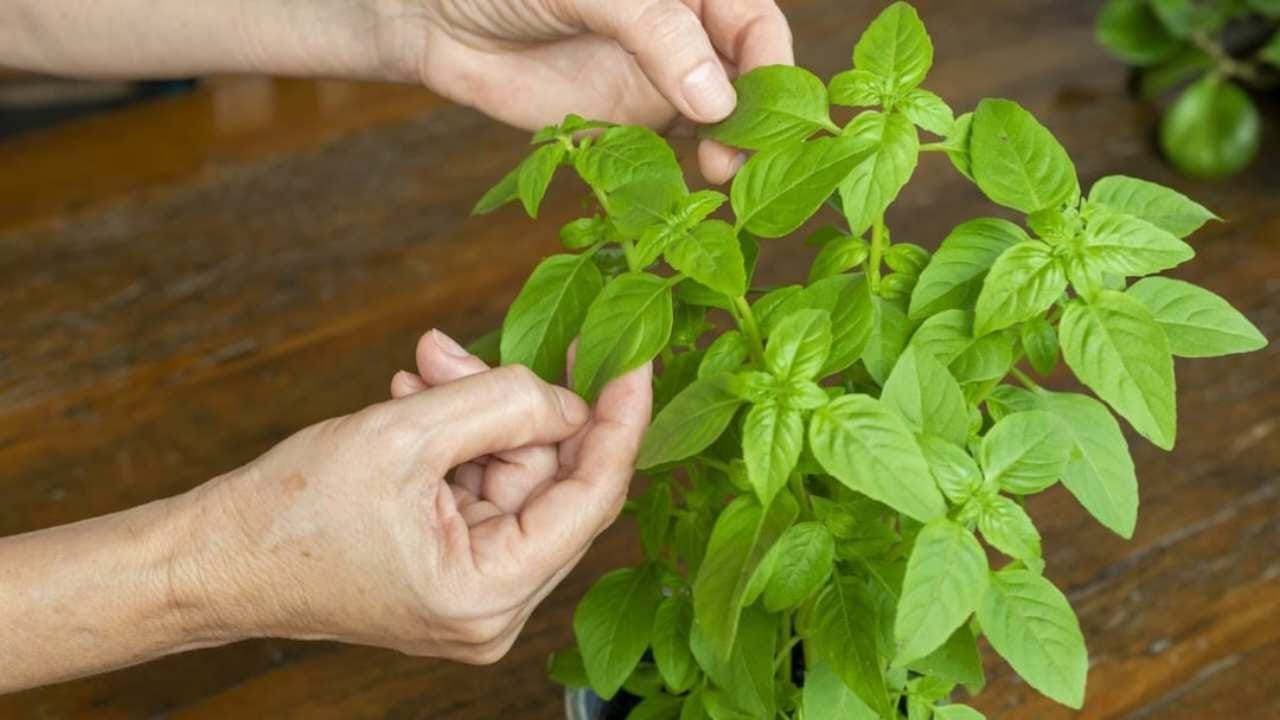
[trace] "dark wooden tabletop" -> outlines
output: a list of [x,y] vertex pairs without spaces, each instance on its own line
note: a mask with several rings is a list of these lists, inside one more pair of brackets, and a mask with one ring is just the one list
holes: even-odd
[[[527,136],[411,88],[230,79],[209,83],[193,94],[0,142],[0,536],[72,521],[183,491],[251,459],[297,428],[384,398],[392,371],[410,366],[415,339],[432,326],[466,338],[493,328],[535,261],[556,247],[556,228],[576,210],[581,192],[569,182],[555,185],[536,225],[511,209],[477,220],[468,208],[523,152]],[[1095,524],[1061,487],[1034,499],[1031,510],[1044,535],[1048,574],[1065,589],[1079,613],[1091,655],[1088,701],[1082,714],[1053,706],[990,657],[988,691],[975,703],[993,718],[1280,718],[1280,349],[1248,356],[1180,363],[1180,444],[1171,455],[1133,439],[1143,502],[1136,536],[1128,543]],[[1113,172],[1138,175],[1181,188],[1226,217],[1193,238],[1199,257],[1182,274],[1228,297],[1273,339],[1280,331],[1280,105],[1270,104],[1264,156],[1242,177],[1216,184],[1182,180],[1158,159],[1151,144],[1153,115],[1124,94],[1126,72],[1094,46],[1090,24],[1098,3],[1072,0],[918,0],[938,50],[930,86],[960,109],[987,95],[1017,98],[1062,138],[1086,183]],[[469,667],[363,648],[266,640],[181,655],[117,673],[0,698],[2,718],[561,718],[561,692],[543,676],[546,653],[569,642],[572,605],[596,575],[636,556],[636,535],[624,522],[604,535],[577,571],[544,603],[507,659],[492,667]],[[929,155],[889,218],[896,237],[934,246],[952,225],[993,209],[938,156]],[[802,62],[825,76],[847,66],[851,44],[881,2],[794,0],[786,4]],[[800,278],[811,254],[797,243],[769,242],[762,266],[769,279]]]

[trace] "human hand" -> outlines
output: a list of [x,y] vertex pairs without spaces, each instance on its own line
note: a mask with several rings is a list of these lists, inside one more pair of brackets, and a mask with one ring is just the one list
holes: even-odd
[[[445,96],[515,126],[532,129],[557,122],[569,112],[593,118],[667,128],[678,115],[695,123],[712,123],[729,115],[737,100],[729,76],[763,65],[793,63],[790,28],[774,0],[423,0],[398,0],[388,12],[380,36],[392,53],[411,57],[423,83]],[[726,182],[741,164],[742,156],[735,150],[705,139],[699,146],[699,161],[704,176],[713,183]]]
[[[551,386],[520,367],[489,368],[434,332],[419,343],[419,380],[411,387],[398,375],[394,400],[302,430],[248,466],[198,492],[206,508],[209,552],[200,562],[178,570],[183,577],[198,577],[209,596],[200,604],[221,609],[214,632],[332,640],[387,647],[409,653],[477,663],[494,662],[508,650],[533,609],[575,565],[596,535],[616,518],[624,502],[634,459],[651,410],[650,369],[645,366],[607,385],[593,410],[566,389]],[[452,484],[445,479],[451,468],[457,468]],[[239,529],[228,540],[227,526]]]

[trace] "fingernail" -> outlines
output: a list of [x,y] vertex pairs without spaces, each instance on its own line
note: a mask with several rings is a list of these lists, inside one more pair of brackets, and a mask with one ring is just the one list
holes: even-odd
[[699,117],[693,119],[710,122],[721,120],[732,112],[736,104],[736,94],[723,69],[717,62],[707,61],[698,66],[686,75],[682,83],[682,88],[686,102]]
[[736,174],[743,166],[747,160],[747,155],[742,152],[738,152],[730,163],[729,174],[732,175]]
[[583,400],[570,390],[557,386],[552,386],[563,417],[569,424],[578,425],[585,423],[589,415],[589,410]]
[[436,344],[442,351],[451,356],[461,358],[469,357],[469,353],[455,341],[447,335],[438,330],[432,330],[433,339]]

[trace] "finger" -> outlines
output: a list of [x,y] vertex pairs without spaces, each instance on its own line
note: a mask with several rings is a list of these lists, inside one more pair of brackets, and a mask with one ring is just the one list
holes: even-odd
[[736,105],[736,94],[697,14],[678,0],[576,0],[569,7],[578,14],[577,19],[589,30],[612,38],[633,55],[640,68],[657,88],[682,115],[697,122],[708,123],[724,119]]
[[415,395],[385,403],[380,411],[387,414],[384,423],[396,429],[420,434],[423,449],[433,453],[429,459],[440,473],[479,456],[533,445],[558,443],[576,433],[589,417],[589,410],[582,400],[567,389],[550,385],[522,366],[507,366],[469,376]]
[[454,485],[466,490],[477,499],[481,497],[482,493],[485,468],[473,463],[465,463],[454,469]]
[[791,30],[783,13],[773,0],[703,0],[702,19],[711,40],[719,52],[735,63],[742,73],[757,67],[774,64],[795,64]]
[[420,378],[429,386],[441,385],[488,370],[489,366],[477,357],[468,352],[459,344],[449,336],[437,329],[433,329],[422,336],[417,345],[416,352],[416,360]]
[[427,389],[427,384],[416,374],[405,371],[397,371],[391,380],[390,387],[391,397],[396,398],[405,397]]
[[567,479],[549,484],[544,491],[531,498],[519,517],[531,559],[548,574],[561,567],[618,516],[624,502],[641,440],[649,422],[652,402],[652,364],[647,364],[605,385],[574,457],[562,457],[573,470]]
[[708,182],[719,185],[726,183],[733,177],[746,161],[746,155],[740,151],[711,140],[704,140],[699,143],[698,150],[698,161],[702,173]]

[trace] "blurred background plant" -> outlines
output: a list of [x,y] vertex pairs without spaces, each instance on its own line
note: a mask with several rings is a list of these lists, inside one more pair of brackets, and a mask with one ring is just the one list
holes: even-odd
[[1240,172],[1256,157],[1261,143],[1261,121],[1258,107],[1251,94],[1280,89],[1280,0],[1108,0],[1097,20],[1096,31],[1099,42],[1118,58],[1137,68],[1135,89],[1144,98],[1152,101],[1168,96],[1174,99],[1164,110],[1159,126],[1159,144],[1166,157],[1184,174],[1202,178],[1219,178]]

